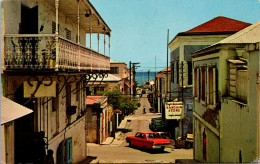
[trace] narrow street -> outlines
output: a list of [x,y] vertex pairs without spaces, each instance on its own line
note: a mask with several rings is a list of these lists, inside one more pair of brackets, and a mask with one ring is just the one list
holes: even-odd
[[[88,156],[95,157],[97,158],[90,163],[98,163],[96,162],[103,163],[174,163],[176,159],[193,159],[193,153],[192,149],[176,149],[172,150],[171,148],[166,148],[164,152],[146,152],[140,149],[136,148],[129,147],[125,140],[126,136],[134,135],[138,131],[149,131],[149,122],[151,118],[159,115],[156,113],[150,113],[149,111],[150,105],[145,94],[141,99],[141,106],[136,110],[134,114],[126,117],[121,123],[119,127],[120,128],[130,129],[132,131],[125,133],[119,132],[121,133],[116,134],[116,138],[110,144],[106,145],[101,145],[90,143],[87,144],[87,150]],[[146,114],[143,114],[143,109],[144,105],[146,108]]]

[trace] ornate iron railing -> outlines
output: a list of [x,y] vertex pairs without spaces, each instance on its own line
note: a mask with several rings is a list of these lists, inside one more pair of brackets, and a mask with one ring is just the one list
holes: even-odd
[[39,34],[9,34],[5,35],[5,39],[4,44],[5,48],[4,61],[5,69],[40,69],[38,70],[47,69],[64,70],[87,71],[91,70],[92,71],[97,70],[101,71],[104,70],[106,71],[110,69],[110,61],[109,57],[103,55],[95,51],[58,36],[58,40],[56,43],[55,35]]

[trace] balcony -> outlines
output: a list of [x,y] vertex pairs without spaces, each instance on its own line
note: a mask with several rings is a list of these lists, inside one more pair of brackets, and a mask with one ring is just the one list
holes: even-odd
[[5,45],[4,62],[5,70],[32,70],[47,71],[45,70],[62,71],[82,72],[91,71],[108,71],[110,68],[110,58],[99,53],[93,50],[78,44],[66,39],[59,36],[56,38],[54,34],[9,34],[5,36],[4,47]]

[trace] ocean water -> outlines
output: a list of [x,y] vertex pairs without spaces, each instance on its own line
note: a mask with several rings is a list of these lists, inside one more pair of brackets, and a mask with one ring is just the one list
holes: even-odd
[[138,82],[138,86],[140,86],[144,84],[144,81],[145,83],[148,79],[149,78],[149,80],[154,80],[155,78],[155,72],[151,72],[149,73],[149,77],[148,76],[148,72],[136,72],[135,80]]

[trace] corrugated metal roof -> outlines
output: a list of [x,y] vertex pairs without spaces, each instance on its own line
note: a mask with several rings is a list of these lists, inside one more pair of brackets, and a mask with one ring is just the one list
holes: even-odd
[[1,95],[1,125],[5,123],[9,122],[24,116],[33,112],[32,110],[17,103]]
[[[98,77],[96,80],[96,82],[102,81],[101,80],[104,82],[118,81],[119,81],[122,79],[112,74],[108,74],[108,77],[106,77],[102,80],[102,78]],[[91,78],[90,81],[95,81],[94,78]]]
[[256,23],[234,34],[224,39],[217,43],[215,44],[232,44],[249,43],[255,43],[260,42],[260,21]]

